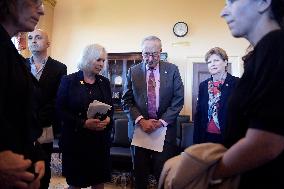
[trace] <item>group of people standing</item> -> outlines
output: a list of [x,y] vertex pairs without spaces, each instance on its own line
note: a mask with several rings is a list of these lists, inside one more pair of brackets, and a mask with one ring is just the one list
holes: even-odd
[[[90,103],[96,100],[113,106],[110,83],[107,78],[99,74],[103,68],[107,55],[105,48],[97,44],[88,45],[82,52],[78,66],[79,72],[68,75],[65,65],[47,56],[47,49],[50,45],[47,34],[39,29],[34,30],[39,18],[44,12],[41,0],[0,0],[0,60],[2,67],[0,75],[0,86],[2,90],[0,94],[0,189],[12,188],[29,189],[48,188],[50,177],[50,161],[52,149],[52,139],[45,138],[61,128],[61,138],[60,145],[62,152],[63,172],[70,189],[77,189],[90,186],[97,189],[103,188],[105,182],[109,181],[111,176],[110,155],[112,120],[114,109],[112,108],[103,116],[88,118],[87,111]],[[244,57],[244,74],[240,79],[228,73],[228,56],[222,48],[217,47],[210,49],[204,57],[211,77],[200,83],[197,108],[194,123],[194,144],[210,142],[223,144],[228,149],[217,165],[211,180],[217,180],[241,173],[240,188],[284,188],[280,173],[284,167],[284,128],[281,120],[284,104],[284,82],[280,75],[284,70],[284,34],[283,30],[284,0],[227,0],[221,15],[226,21],[234,37],[242,37],[248,40],[254,49]],[[132,150],[134,170],[135,188],[147,189],[147,179],[151,169],[158,181],[164,164],[178,153],[176,142],[176,120],[184,104],[184,88],[177,65],[159,60],[162,49],[161,40],[155,36],[150,36],[143,39],[141,46],[142,52],[142,62],[133,66],[128,70],[124,93],[122,99],[124,108],[128,116],[131,141],[143,135],[153,135],[163,139],[158,141],[162,147],[161,152],[139,145],[132,145]],[[26,60],[19,54],[10,39],[19,32],[28,32],[28,43],[32,56]]]
[[[210,176],[209,181],[207,186],[218,188],[226,178],[238,175],[240,175],[240,179],[238,184],[238,188],[246,189],[251,188],[284,188],[284,183],[279,173],[284,169],[284,129],[282,119],[284,102],[283,98],[284,90],[284,81],[281,74],[284,69],[284,34],[283,30],[284,24],[284,0],[226,0],[225,6],[221,12],[221,17],[225,19],[233,36],[239,38],[245,38],[250,44],[252,50],[247,53],[243,58],[244,62],[244,73],[240,79],[233,77],[226,72],[227,56],[223,50],[219,48],[214,48],[206,54],[206,60],[209,71],[212,75],[209,79],[200,84],[196,118],[194,122],[194,144],[210,142],[223,144],[227,149],[215,166]],[[172,163],[174,159],[165,163],[167,171],[175,170],[183,166]],[[166,177],[164,180],[164,188],[175,188],[171,185],[173,178]],[[215,74],[219,68],[219,74]],[[188,174],[184,173],[184,177]]]

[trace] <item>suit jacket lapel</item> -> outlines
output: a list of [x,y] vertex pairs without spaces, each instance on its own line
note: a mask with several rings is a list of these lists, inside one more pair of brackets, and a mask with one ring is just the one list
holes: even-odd
[[[166,67],[166,66],[167,65],[162,62],[159,63],[160,80],[159,98],[159,108],[160,110],[160,108],[162,104],[161,99],[163,99],[163,95],[167,93],[167,91],[165,91],[165,87],[167,84],[167,77],[168,71]],[[158,111],[159,113],[159,109]]]
[[141,87],[141,91],[145,101],[145,105],[146,104],[148,100],[147,93],[147,88],[146,73],[147,73],[146,70],[146,65],[144,62],[141,64],[140,71],[137,75],[137,80],[139,81],[138,84],[138,85],[143,87]]
[[107,90],[106,90],[102,79],[96,76],[96,82],[98,82],[98,87],[99,85],[100,91],[101,91],[103,95],[104,101],[106,101],[106,97],[109,95],[105,93],[107,93]]
[[81,100],[82,98],[81,108],[86,107],[84,106],[88,106],[87,105],[88,96],[87,91],[85,86],[83,73],[82,71],[78,71],[76,74],[76,86],[79,86],[74,88],[77,89],[79,89],[80,97]]
[[166,87],[168,84],[167,80],[170,70],[167,69],[167,65],[165,64],[163,63],[165,62],[160,61],[159,65],[160,77],[160,81],[159,98],[159,107],[158,111],[159,113],[162,105],[163,105],[162,101],[164,97],[163,95],[167,94],[168,90],[167,92],[168,88]]
[[45,65],[43,70],[42,73],[42,74],[39,80],[39,83],[43,82],[49,75],[49,74],[53,74],[51,72],[51,65],[49,64],[52,64],[52,61],[50,57],[48,57],[48,58]]

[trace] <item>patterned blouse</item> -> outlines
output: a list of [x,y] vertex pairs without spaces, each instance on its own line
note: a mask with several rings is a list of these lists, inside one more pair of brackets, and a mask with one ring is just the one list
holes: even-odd
[[221,90],[220,92],[221,87],[224,82],[224,80],[219,81],[215,81],[209,80],[208,83],[208,92],[209,96],[208,107],[208,121],[207,132],[215,134],[221,134],[218,117],[219,102],[221,94]]

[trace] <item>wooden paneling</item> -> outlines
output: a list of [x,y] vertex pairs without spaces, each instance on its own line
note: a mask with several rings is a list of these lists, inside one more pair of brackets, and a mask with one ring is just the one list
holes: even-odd
[[[142,56],[141,52],[128,52],[126,53],[108,53],[108,59],[106,60],[105,67],[101,74],[108,78],[109,78],[111,84],[112,96],[114,104],[114,107],[116,111],[120,111],[122,110],[121,103],[121,99],[123,92],[126,79],[127,72],[130,67],[141,62],[142,60]],[[165,61],[167,57],[167,53],[161,53],[161,59]]]

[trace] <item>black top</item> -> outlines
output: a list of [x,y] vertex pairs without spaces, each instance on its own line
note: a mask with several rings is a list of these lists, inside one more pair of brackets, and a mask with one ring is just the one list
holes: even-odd
[[37,81],[32,79],[32,76],[27,69],[25,65],[25,60],[18,52],[12,42],[10,37],[3,27],[0,24],[0,63],[1,67],[0,72],[0,145],[0,151],[11,150],[16,153],[22,154],[34,161],[43,158],[43,154],[38,147],[34,145],[34,141],[41,135],[41,129],[38,127],[35,115],[36,115],[33,104],[35,100],[33,95]]
[[[237,86],[235,92],[231,97],[228,107],[228,126],[226,132],[225,141],[227,147],[230,147],[240,139],[244,137],[248,128],[253,128],[263,130],[281,135],[284,135],[283,113],[284,101],[284,77],[282,76],[284,72],[284,32],[281,30],[277,30],[269,33],[259,41],[251,55],[246,60],[244,64],[244,73]],[[241,180],[241,188],[284,188],[283,176],[284,164],[284,152],[274,160],[258,168],[243,174]]]

